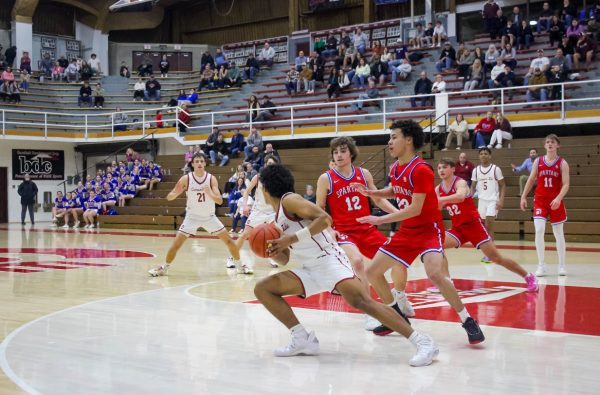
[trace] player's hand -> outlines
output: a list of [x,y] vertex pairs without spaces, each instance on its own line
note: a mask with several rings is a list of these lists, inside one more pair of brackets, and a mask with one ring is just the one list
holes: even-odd
[[364,184],[358,183],[351,183],[351,186],[355,188],[358,192],[365,196],[371,196],[370,192],[371,192]]
[[247,204],[245,207],[244,205],[242,212],[243,210],[243,216],[248,217],[250,212],[250,208]]
[[356,219],[358,223],[365,224],[370,224],[376,226],[381,225],[382,223],[381,217],[371,215],[369,216],[361,217]]
[[522,211],[526,211],[527,205],[527,199],[524,197],[522,197],[520,203],[520,207]]
[[498,201],[496,204],[496,211],[500,211],[503,207],[503,203],[502,201]]
[[277,256],[287,250],[292,243],[292,236],[288,235],[284,235],[278,239],[272,240],[267,241],[267,250],[270,256]]
[[555,210],[558,209],[561,203],[562,199],[558,198],[553,199],[550,205],[551,210]]
[[339,232],[332,228],[328,228],[329,232],[334,239],[334,240],[338,240],[341,234]]

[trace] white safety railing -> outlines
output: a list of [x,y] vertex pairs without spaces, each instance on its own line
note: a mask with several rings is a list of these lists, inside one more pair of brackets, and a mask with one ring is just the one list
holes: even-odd
[[[544,101],[526,102],[527,85],[504,88],[446,92],[447,100],[439,100],[442,95],[427,95],[430,99],[430,105],[425,107],[411,107],[411,101],[419,104],[424,95],[413,95],[361,100],[357,99],[277,106],[275,115],[272,119],[256,121],[249,116],[252,110],[244,109],[195,113],[191,109],[192,124],[187,126],[187,134],[207,134],[215,127],[225,131],[236,129],[247,130],[252,127],[282,130],[282,135],[295,136],[299,130],[313,126],[327,126],[334,133],[345,131],[344,124],[365,124],[366,130],[383,130],[389,121],[401,118],[418,119],[435,119],[437,114],[447,113],[451,116],[461,112],[474,115],[490,110],[503,113],[507,111],[531,111],[526,107],[535,106],[538,113],[556,112],[554,117],[543,114],[547,122],[565,123],[568,119],[568,111],[576,109],[600,109],[600,79],[564,82],[559,84],[536,85],[535,89],[547,89],[548,99]],[[128,137],[144,136],[160,122],[165,126],[179,125],[179,107],[119,111],[128,117],[127,122],[115,122],[118,113],[99,113],[75,114],[69,113],[24,111],[16,109],[0,109],[0,118],[3,136],[11,128],[31,128],[44,131],[44,136],[48,138],[52,130],[84,132],[85,139],[92,132],[111,131],[111,138],[119,137],[122,127],[139,133],[127,133]],[[585,117],[586,121],[600,122],[600,111],[594,115]],[[368,111],[357,112],[357,107],[363,106],[376,107]],[[159,109],[163,114],[163,121],[157,121],[154,116]],[[587,89],[585,95],[582,89],[573,90],[574,94],[566,95],[573,88],[580,88],[586,85]],[[550,100],[550,93],[555,87],[559,95]],[[497,103],[489,104],[490,95],[496,95]],[[466,98],[476,99],[474,103],[464,102]],[[344,93],[344,99],[350,95]]]

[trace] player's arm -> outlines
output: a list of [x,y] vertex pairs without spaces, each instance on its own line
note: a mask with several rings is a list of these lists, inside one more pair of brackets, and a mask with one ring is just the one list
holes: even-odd
[[293,216],[311,221],[310,225],[292,235],[284,235],[276,240],[270,241],[269,255],[276,256],[282,253],[291,245],[301,240],[309,239],[314,235],[319,233],[331,226],[332,220],[329,214],[315,204],[308,201],[298,194],[292,194],[285,198],[282,202],[283,207],[287,213]]
[[565,160],[562,160],[561,166],[561,170],[562,186],[560,191],[556,198],[551,202],[551,209],[556,210],[560,205],[560,204],[568,192],[570,185],[570,181],[569,166]]
[[325,172],[318,178],[316,192],[316,205],[320,208],[324,210],[326,206],[327,196],[329,192],[329,178]]
[[363,184],[355,183],[350,184],[360,193],[365,196],[373,198],[391,199],[395,197],[392,186],[387,187],[383,189],[372,189],[368,188]]
[[532,170],[528,179],[524,187],[523,192],[521,196],[520,205],[521,210],[524,211],[527,207],[527,196],[532,188],[534,183],[537,178],[539,158],[536,158],[532,166]]
[[258,181],[258,174],[252,178],[252,179],[250,183],[246,189],[245,190],[242,197],[242,208],[243,208],[242,212],[244,216],[248,216],[249,214],[250,208],[247,204],[248,198],[251,193],[257,185]]
[[[370,197],[376,205],[386,213],[392,213],[398,211],[396,207],[386,199],[378,197]],[[373,190],[377,189],[374,182],[372,175],[367,169],[362,169],[365,176],[368,189]]]
[[218,187],[218,183],[215,177],[213,176],[214,177],[210,177],[210,186],[204,188],[204,192],[218,205],[220,205],[223,203],[223,199],[221,195]]
[[382,216],[368,216],[356,219],[360,223],[368,223],[377,226],[383,224],[397,222],[417,216],[421,213],[423,205],[425,201],[426,193],[413,193],[412,200],[410,205],[393,213]]
[[469,194],[470,191],[467,182],[461,179],[456,182],[456,192],[452,195],[441,197],[439,195],[439,186],[437,190],[438,194],[438,201],[441,207],[447,204],[460,203],[464,201]]
[[499,181],[498,179],[499,189],[499,198],[496,204],[496,209],[497,211],[503,208],[503,205],[505,196],[506,188],[506,184],[505,179],[500,179]]
[[188,175],[183,175],[178,181],[173,189],[169,193],[166,198],[167,200],[171,201],[175,199],[183,192],[187,189],[188,185]]

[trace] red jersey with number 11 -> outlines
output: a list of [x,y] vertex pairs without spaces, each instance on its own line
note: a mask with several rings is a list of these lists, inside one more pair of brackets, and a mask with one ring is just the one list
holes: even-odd
[[537,185],[535,191],[535,196],[541,198],[547,198],[554,199],[559,194],[562,187],[562,174],[561,167],[563,159],[559,156],[551,163],[546,163],[546,157],[542,156],[538,161],[537,176]]
[[334,169],[331,169],[326,172],[329,180],[329,192],[327,196],[327,204],[333,220],[333,228],[338,231],[343,231],[349,229],[353,230],[357,229],[370,227],[371,225],[358,223],[356,219],[362,217],[371,215],[369,198],[359,193],[351,184],[356,183],[367,185],[362,167],[356,167],[352,166],[352,174],[347,178]]
[[[479,222],[480,216],[469,191],[469,195],[460,203],[451,203],[445,205],[451,219],[453,228],[463,224],[475,221]],[[439,197],[452,196],[457,192],[457,182],[462,178],[455,176],[450,186],[449,190],[445,190],[443,182],[438,185]]]

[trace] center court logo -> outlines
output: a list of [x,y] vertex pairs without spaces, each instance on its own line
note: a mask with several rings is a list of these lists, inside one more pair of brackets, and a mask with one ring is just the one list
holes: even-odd
[[137,258],[154,258],[153,254],[138,251],[118,250],[90,249],[68,248],[0,248],[0,272],[29,273],[35,273],[52,270],[66,270],[83,268],[88,267],[111,267],[124,259]]

